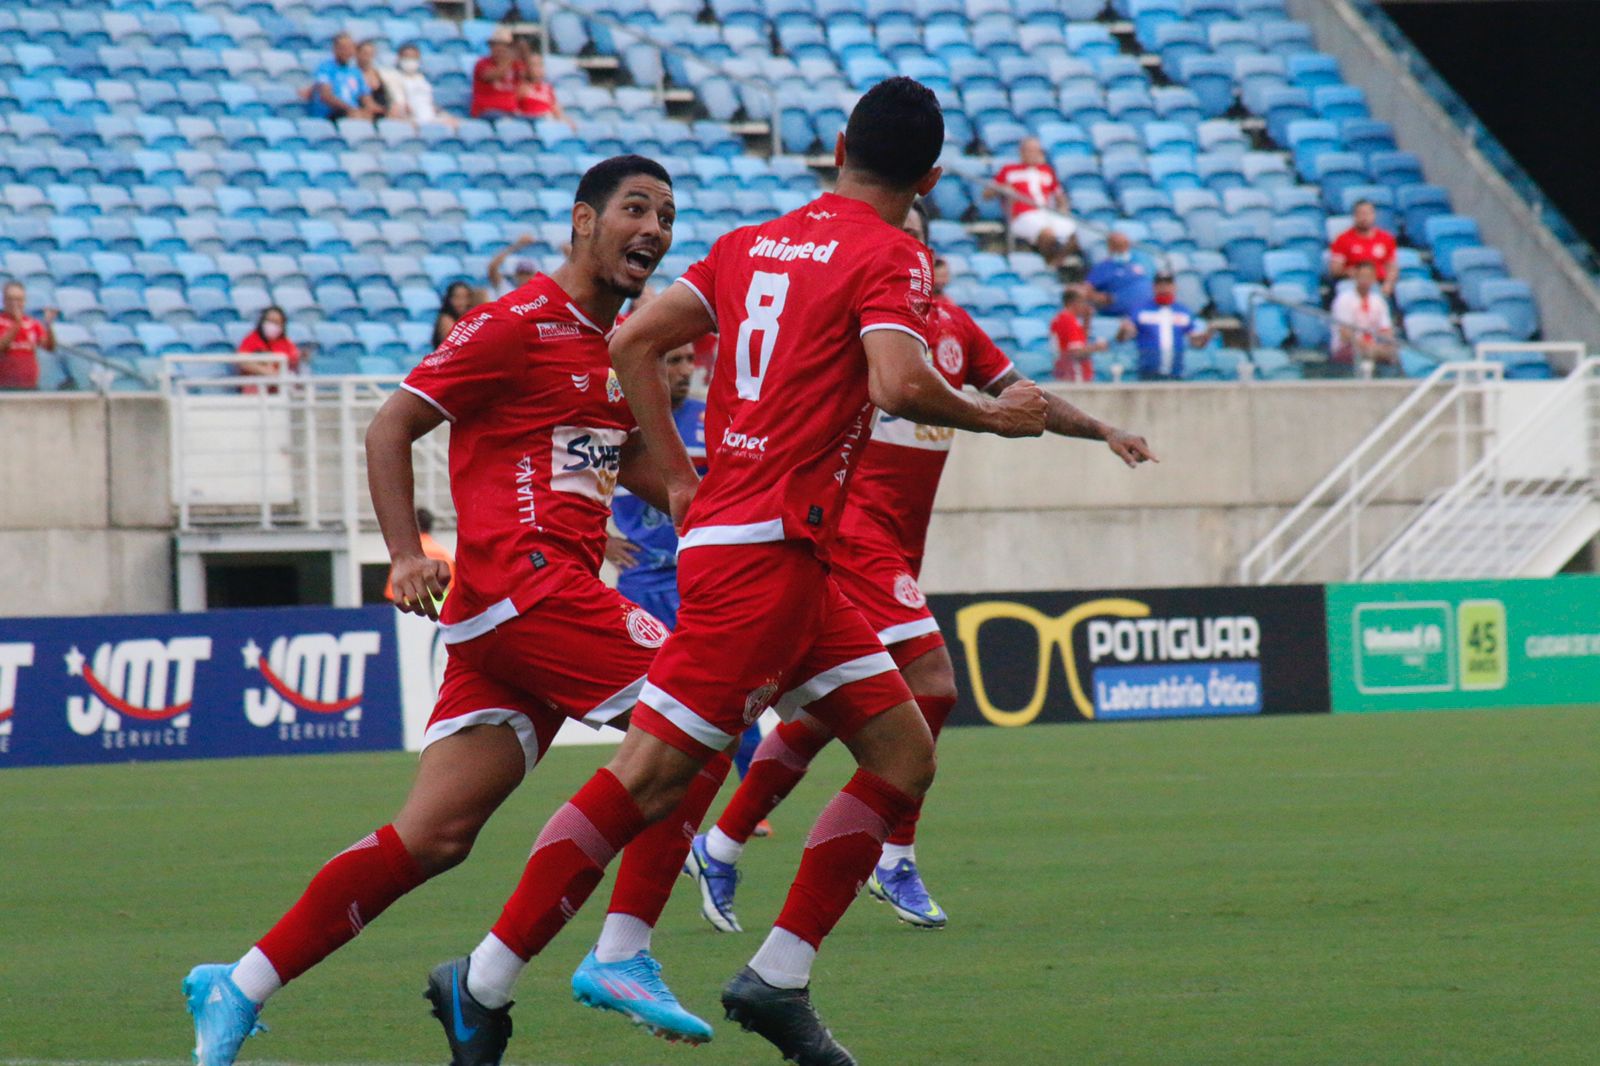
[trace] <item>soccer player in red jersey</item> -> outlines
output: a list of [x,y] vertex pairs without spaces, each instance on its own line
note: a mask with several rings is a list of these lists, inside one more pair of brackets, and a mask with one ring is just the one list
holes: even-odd
[[[650,460],[611,366],[605,337],[624,300],[637,294],[670,245],[674,206],[669,176],[659,163],[626,155],[596,164],[580,181],[573,210],[573,251],[563,266],[464,316],[379,411],[366,435],[369,477],[376,513],[390,551],[393,598],[402,609],[432,617],[451,576],[446,564],[423,553],[413,498],[412,443],[444,421],[451,422],[450,473],[460,529],[456,575],[440,619],[449,659],[411,793],[395,819],[329,860],[290,911],[235,964],[197,966],[183,984],[196,1023],[198,1066],[231,1064],[269,996],[342,946],[404,894],[464,860],[484,823],[536,764],[567,717],[597,726],[629,713],[667,631],[659,621],[599,581],[611,492],[620,479],[634,492],[667,506],[660,462]],[[673,817],[634,841],[617,884],[622,904],[654,922],[687,852],[688,840],[726,774],[728,759],[719,753],[679,795]],[[498,1062],[511,1026],[507,1010],[486,1008],[469,994],[476,974],[463,965],[429,983],[437,1014],[463,1038],[459,1062]],[[710,1027],[681,1009],[652,970],[640,981],[656,1011],[643,1021],[692,1041],[710,1038]]]
[[[834,581],[865,616],[899,667],[936,741],[956,698],[954,671],[943,637],[917,583],[937,488],[955,432],[881,415],[865,448],[844,509],[839,536],[829,555]],[[733,909],[737,862],[756,824],[770,813],[804,776],[814,755],[834,736],[822,719],[808,714],[781,724],[764,738],[740,787],[712,831],[695,839],[686,869],[701,886],[703,915],[720,931],[740,931]],[[933,366],[954,387],[968,385],[995,395],[1025,379],[966,312],[936,292],[929,323]],[[948,917],[926,891],[916,865],[914,843],[920,805],[894,825],[866,887],[907,923],[926,928],[943,927]],[[1130,467],[1154,458],[1144,439],[1097,421],[1057,395],[1047,393],[1046,431],[1064,436],[1103,441]],[[906,219],[906,232],[925,243],[928,221],[919,202]]]
[[[663,457],[671,511],[680,528],[680,622],[654,663],[620,750],[542,829],[520,883],[479,951],[527,960],[543,949],[592,892],[616,851],[679,804],[684,788],[771,702],[784,709],[805,705],[845,741],[860,769],[817,820],[783,911],[766,943],[722,992],[726,1014],[805,1066],[854,1063],[812,1010],[808,988],[815,951],[870,875],[889,829],[914,810],[933,777],[933,745],[925,720],[871,626],[831,579],[822,557],[841,519],[846,489],[867,440],[874,405],[917,422],[1028,437],[1043,431],[1047,403],[1037,386],[1021,381],[996,398],[958,394],[925,361],[932,270],[926,248],[898,229],[913,199],[936,184],[944,123],[934,94],[908,78],[892,78],[869,89],[855,107],[835,151],[841,170],[837,190],[773,221],[726,234],[686,275],[629,320],[612,340],[613,361],[651,456]],[[658,361],[661,355],[714,329],[721,339],[706,415],[709,473],[701,484],[679,438]],[[512,980],[496,991],[509,998]]]

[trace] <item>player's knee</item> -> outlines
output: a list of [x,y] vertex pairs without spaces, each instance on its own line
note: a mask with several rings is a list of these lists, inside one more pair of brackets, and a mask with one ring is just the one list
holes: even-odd
[[652,781],[643,784],[630,793],[642,816],[651,824],[666,818],[682,801],[687,791],[687,782],[667,781]]
[[430,877],[436,876],[458,865],[468,857],[474,845],[479,826],[461,821],[433,826],[429,831],[406,843],[408,851],[416,864]]

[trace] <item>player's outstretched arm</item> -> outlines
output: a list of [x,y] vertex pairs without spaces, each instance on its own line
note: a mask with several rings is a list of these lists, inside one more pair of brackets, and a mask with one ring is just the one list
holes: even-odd
[[438,620],[436,601],[442,599],[451,577],[447,563],[427,557],[422,548],[415,510],[412,443],[438,426],[444,418],[440,412],[418,396],[402,389],[390,395],[369,426],[365,438],[369,487],[376,516],[391,558],[391,586],[398,609]]
[[[1060,395],[1046,391],[1044,395],[1047,403],[1046,432],[1064,436],[1105,442],[1118,457],[1132,468],[1145,461],[1159,461],[1143,437],[1114,427],[1097,419],[1073,405]],[[989,386],[988,391],[997,396],[1013,385],[1026,380],[1019,372],[1013,370],[1003,375]]]
[[644,449],[660,469],[661,482],[666,494],[667,511],[680,531],[699,479],[674,422],[663,357],[667,353],[715,330],[715,322],[699,296],[684,284],[673,284],[638,312],[630,316],[610,339],[610,355],[621,386],[640,431]]
[[862,337],[869,366],[869,393],[873,403],[890,414],[924,424],[951,427],[1012,437],[1040,436],[1044,430],[1047,407],[1044,393],[1032,381],[1020,380],[994,398],[980,394],[970,395],[954,390],[926,361],[921,340],[899,329],[875,329]]

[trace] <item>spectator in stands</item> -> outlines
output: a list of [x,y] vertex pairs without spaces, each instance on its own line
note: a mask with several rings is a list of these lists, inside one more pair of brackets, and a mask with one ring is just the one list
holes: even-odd
[[501,26],[494,31],[489,40],[490,55],[478,60],[474,67],[471,106],[471,116],[476,117],[501,113],[515,113],[518,108],[518,92],[525,75],[525,70],[519,60],[514,35],[508,26]]
[[348,33],[341,33],[333,39],[331,58],[323,62],[313,73],[313,82],[308,91],[309,111],[312,116],[336,120],[344,118],[371,118],[375,113],[363,72],[356,62],[356,44]]
[[473,305],[471,287],[461,280],[450,284],[445,291],[433,328],[432,343],[435,348],[441,344],[460,318],[464,316]]
[[1125,317],[1135,308],[1149,304],[1153,295],[1150,267],[1142,258],[1134,254],[1131,241],[1124,233],[1114,231],[1107,235],[1107,257],[1093,265],[1087,275],[1087,296],[1091,303],[1108,314]]
[[390,117],[393,101],[387,84],[376,64],[377,50],[376,41],[370,39],[360,43],[357,48],[356,61],[365,82],[366,94],[370,101],[370,109],[374,119]]
[[57,349],[53,326],[58,316],[58,310],[50,306],[43,310],[40,319],[31,318],[26,311],[26,288],[20,281],[9,281],[3,287],[3,301],[0,305],[0,390],[33,390],[39,387],[40,371],[37,355],[39,349],[53,352]]
[[1373,265],[1384,296],[1391,297],[1398,277],[1396,237],[1377,226],[1376,206],[1369,200],[1360,200],[1353,205],[1352,214],[1353,225],[1335,238],[1330,247],[1330,272],[1335,279],[1353,278],[1357,267],[1365,262]]
[[[263,354],[281,356],[286,360],[285,372],[298,373],[301,361],[301,351],[287,336],[287,318],[282,308],[274,305],[266,308],[260,314],[256,327],[242,339],[236,351],[240,354]],[[274,375],[280,372],[278,365],[271,359],[245,359],[237,362],[237,371],[242,375]],[[246,386],[244,392],[256,392],[253,386]]]
[[[435,522],[435,517],[429,509],[418,507],[415,514],[421,546],[425,557],[444,562],[448,568],[449,580],[453,583],[455,571],[454,559],[451,553],[431,535]],[[392,581],[386,581],[384,595],[391,603],[394,599]],[[448,583],[445,592],[446,598],[450,592]]]
[[437,107],[432,84],[423,72],[420,48],[415,44],[406,44],[399,49],[397,69],[379,71],[389,84],[390,118],[410,120],[415,125],[438,123],[453,128],[458,125],[458,120],[451,114]]
[[524,73],[517,92],[519,114],[532,118],[549,118],[563,122],[576,131],[578,125],[561,107],[553,85],[545,77],[545,57],[524,42],[520,45],[524,54],[522,61]]
[[1093,353],[1106,350],[1109,345],[1103,340],[1091,340],[1088,333],[1093,314],[1093,307],[1084,288],[1080,286],[1068,286],[1064,293],[1063,308],[1052,321],[1050,328],[1052,345],[1057,357],[1053,376],[1058,380],[1080,382],[1088,382],[1094,380]]
[[530,234],[522,234],[490,260],[487,269],[488,279],[492,298],[498,298],[532,280],[537,272],[537,266],[530,258],[518,258],[514,264],[511,278],[507,281],[501,269],[508,258],[533,244],[535,240]]
[[1119,329],[1119,342],[1134,338],[1138,354],[1138,376],[1141,381],[1177,380],[1183,377],[1185,344],[1199,348],[1209,342],[1214,332],[1189,307],[1177,301],[1174,274],[1164,270],[1156,273],[1151,300],[1146,305],[1132,308]]
[[1398,346],[1395,341],[1391,311],[1387,300],[1377,285],[1377,265],[1371,261],[1364,261],[1354,266],[1354,285],[1337,294],[1332,305],[1333,333],[1331,338],[1330,371],[1335,376],[1352,376],[1358,372],[1364,376],[1399,374]]
[[983,197],[1006,195],[1009,202],[1011,235],[1035,248],[1053,266],[1059,266],[1064,258],[1077,250],[1076,233],[1078,224],[1068,216],[1069,201],[1039,139],[1030,136],[1019,143],[1020,162],[1001,167],[992,184],[983,189]]

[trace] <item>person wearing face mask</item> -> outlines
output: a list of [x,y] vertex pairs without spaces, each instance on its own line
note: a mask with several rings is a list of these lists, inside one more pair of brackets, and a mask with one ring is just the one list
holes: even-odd
[[56,308],[45,308],[40,319],[31,318],[26,311],[26,289],[20,281],[9,281],[3,287],[3,302],[0,306],[0,390],[30,390],[38,388],[40,374],[37,354],[40,349],[53,352],[57,348],[53,327],[58,314]]
[[399,50],[397,68],[379,70],[389,88],[390,118],[410,120],[415,125],[440,124],[453,128],[459,124],[456,117],[437,107],[431,82],[423,72],[420,47],[413,43],[408,43]]
[[1089,300],[1103,313],[1125,317],[1135,308],[1150,302],[1152,293],[1149,265],[1133,253],[1131,241],[1124,233],[1113,231],[1107,236],[1105,257],[1093,265],[1086,278]]
[[1177,380],[1183,377],[1185,344],[1198,348],[1209,342],[1214,332],[1189,308],[1176,299],[1175,278],[1171,272],[1162,269],[1155,277],[1151,299],[1146,304],[1131,309],[1119,330],[1119,342],[1134,338],[1138,354],[1138,376],[1141,381]]
[[[286,315],[283,309],[274,305],[263,310],[254,329],[242,339],[237,350],[239,354],[261,353],[285,357],[287,372],[298,373],[301,360],[301,351],[286,335]],[[273,375],[278,373],[278,365],[271,359],[243,359],[236,364],[240,375]],[[254,386],[246,386],[243,391],[257,392]]]

